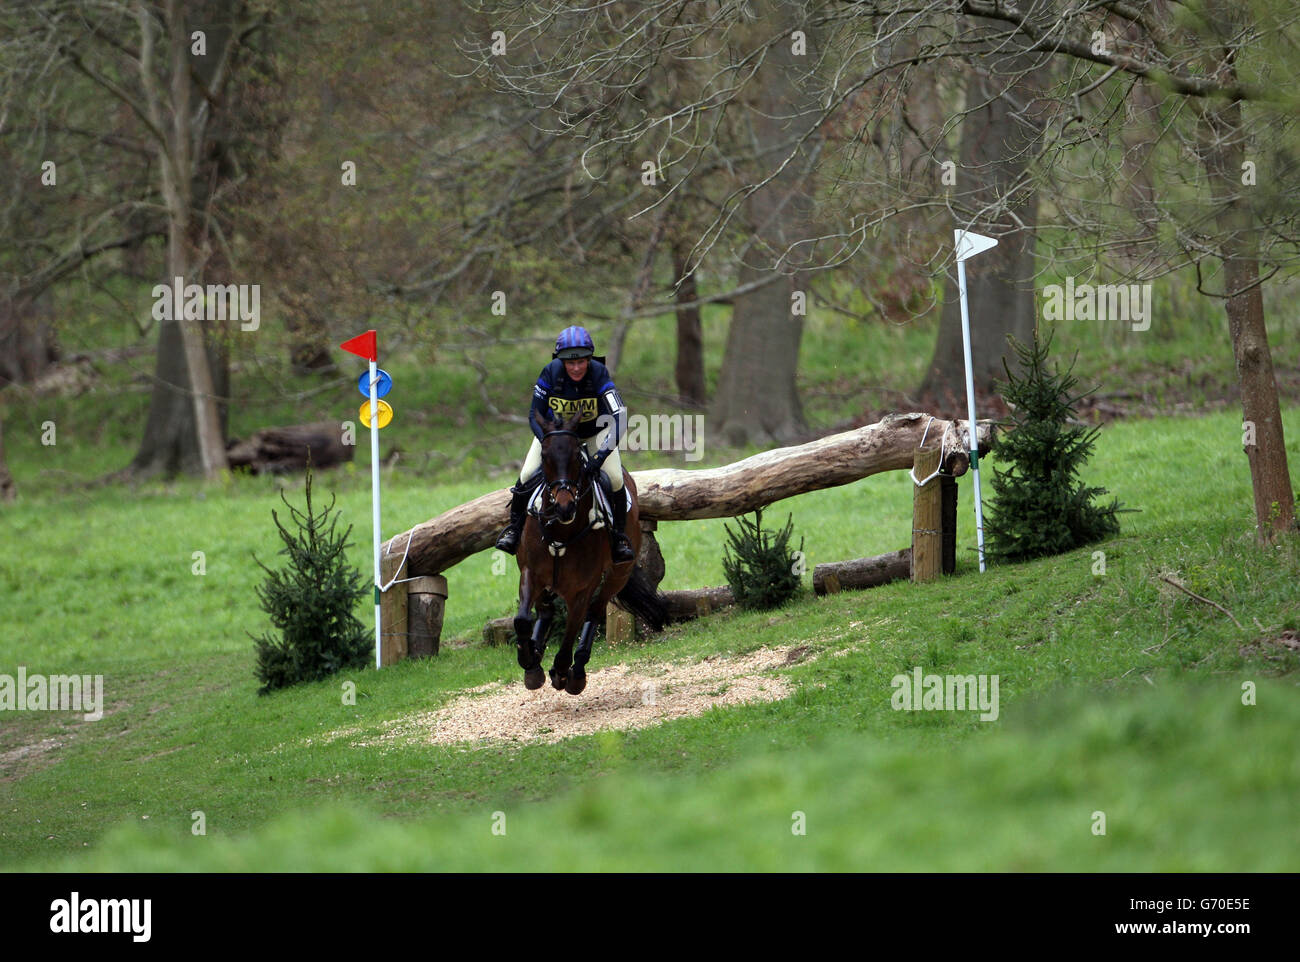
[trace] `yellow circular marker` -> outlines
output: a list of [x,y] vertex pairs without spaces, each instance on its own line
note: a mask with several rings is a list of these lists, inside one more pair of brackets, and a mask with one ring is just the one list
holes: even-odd
[[[393,416],[393,409],[388,403],[382,400],[378,400],[378,422],[377,426],[380,430],[389,424]],[[368,399],[361,405],[360,414],[363,425],[369,429],[370,423],[370,410],[371,404]]]

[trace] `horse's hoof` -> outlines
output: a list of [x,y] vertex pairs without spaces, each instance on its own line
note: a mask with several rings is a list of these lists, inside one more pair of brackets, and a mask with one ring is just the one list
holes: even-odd
[[568,676],[567,672],[557,674],[556,669],[551,669],[549,673],[552,685],[557,690],[561,690],[565,689],[568,681]]
[[543,686],[545,679],[545,674],[543,670],[539,665],[525,671],[524,678],[525,687],[529,690],[536,690]]
[[582,693],[586,685],[586,672],[582,669],[572,669],[569,675],[565,688],[566,692],[571,695],[577,695]]

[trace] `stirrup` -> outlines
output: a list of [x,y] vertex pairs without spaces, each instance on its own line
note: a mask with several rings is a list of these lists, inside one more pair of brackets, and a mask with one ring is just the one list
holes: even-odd
[[508,554],[515,555],[518,549],[520,540],[520,531],[512,524],[506,527],[495,544],[496,549]]
[[635,560],[635,554],[632,549],[630,542],[625,533],[619,532],[613,535],[613,542],[611,546],[611,555],[614,561],[622,563]]

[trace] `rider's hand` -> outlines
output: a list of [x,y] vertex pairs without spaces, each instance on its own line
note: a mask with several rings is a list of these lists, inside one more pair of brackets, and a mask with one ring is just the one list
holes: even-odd
[[594,477],[602,470],[604,462],[611,452],[608,449],[600,452],[590,460],[589,473]]

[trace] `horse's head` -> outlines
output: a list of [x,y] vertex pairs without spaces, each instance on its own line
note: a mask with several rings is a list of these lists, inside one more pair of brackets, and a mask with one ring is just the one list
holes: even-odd
[[579,501],[584,493],[583,453],[585,449],[575,430],[579,422],[579,415],[557,423],[553,422],[545,428],[542,440],[542,465],[546,481],[546,504],[562,524],[570,524],[575,518]]

